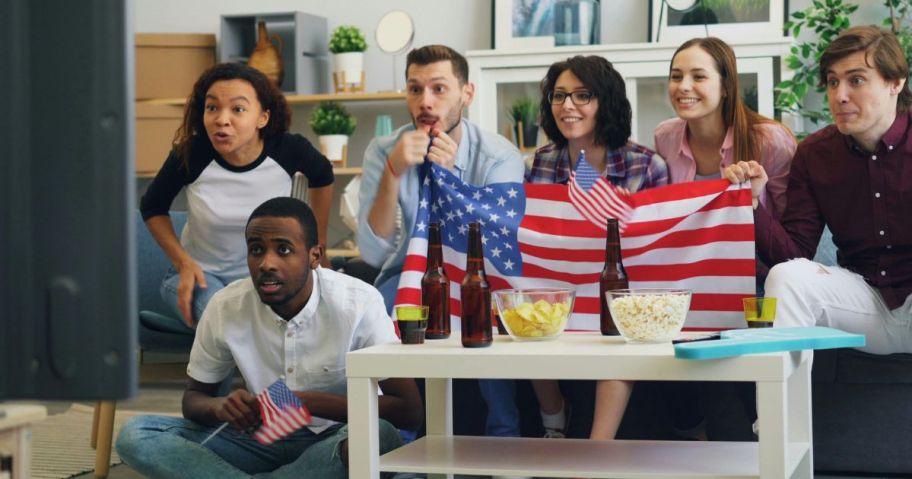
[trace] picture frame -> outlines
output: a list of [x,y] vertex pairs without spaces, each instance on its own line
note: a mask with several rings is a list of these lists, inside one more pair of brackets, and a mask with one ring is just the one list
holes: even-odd
[[553,10],[556,0],[492,0],[492,48],[500,50],[509,49],[549,48],[554,46],[553,27]]
[[[694,37],[714,36],[729,42],[736,42],[742,39],[776,39],[785,36],[784,25],[788,15],[787,0],[694,0],[690,1],[658,0],[650,0],[649,9],[649,42],[680,44]],[[675,10],[682,4],[691,4],[684,10]]]

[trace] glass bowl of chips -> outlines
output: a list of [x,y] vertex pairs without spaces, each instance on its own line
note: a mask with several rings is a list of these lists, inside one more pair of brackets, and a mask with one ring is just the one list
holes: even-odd
[[517,341],[530,341],[551,340],[557,338],[564,330],[568,322],[575,300],[575,290],[568,288],[545,288],[543,289],[509,289],[497,290],[492,293],[501,321],[511,338]]

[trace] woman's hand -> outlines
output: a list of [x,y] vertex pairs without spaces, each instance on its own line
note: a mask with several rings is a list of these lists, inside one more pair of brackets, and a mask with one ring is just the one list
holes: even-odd
[[759,198],[763,191],[768,181],[768,177],[762,165],[755,161],[749,161],[747,162],[737,162],[723,169],[722,176],[734,184],[739,184],[750,180],[754,210],[759,206]]
[[181,312],[188,327],[193,328],[195,324],[193,313],[192,302],[194,289],[197,285],[201,288],[207,288],[204,272],[195,261],[189,259],[177,267],[180,278],[177,291],[178,295],[178,305]]

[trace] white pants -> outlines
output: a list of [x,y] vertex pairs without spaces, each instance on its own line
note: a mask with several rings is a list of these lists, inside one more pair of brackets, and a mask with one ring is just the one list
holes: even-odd
[[866,336],[866,346],[860,350],[873,354],[912,353],[912,294],[908,297],[903,305],[891,311],[884,302],[879,292],[865,282],[861,276],[846,269],[833,266],[826,266],[804,259],[797,259],[773,266],[765,282],[765,296],[777,298],[777,311],[774,325],[778,327],[816,326],[826,326]]

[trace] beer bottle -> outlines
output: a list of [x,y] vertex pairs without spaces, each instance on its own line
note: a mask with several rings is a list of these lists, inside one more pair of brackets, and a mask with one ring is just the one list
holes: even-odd
[[611,290],[629,288],[628,279],[622,263],[619,229],[617,219],[610,217],[607,221],[607,235],[604,267],[601,273],[599,281],[600,291],[600,327],[602,335],[618,335],[619,332],[611,316],[606,297],[605,292]]
[[464,347],[487,347],[493,342],[492,328],[490,287],[485,274],[482,247],[480,223],[472,222],[469,226],[466,272],[461,285],[461,305],[462,309],[461,324],[461,331],[462,343]]
[[432,222],[429,226],[428,235],[427,266],[421,282],[422,304],[428,307],[428,324],[426,335],[427,339],[444,339],[449,337],[451,330],[449,302],[450,298],[449,281],[444,269],[439,222]]

